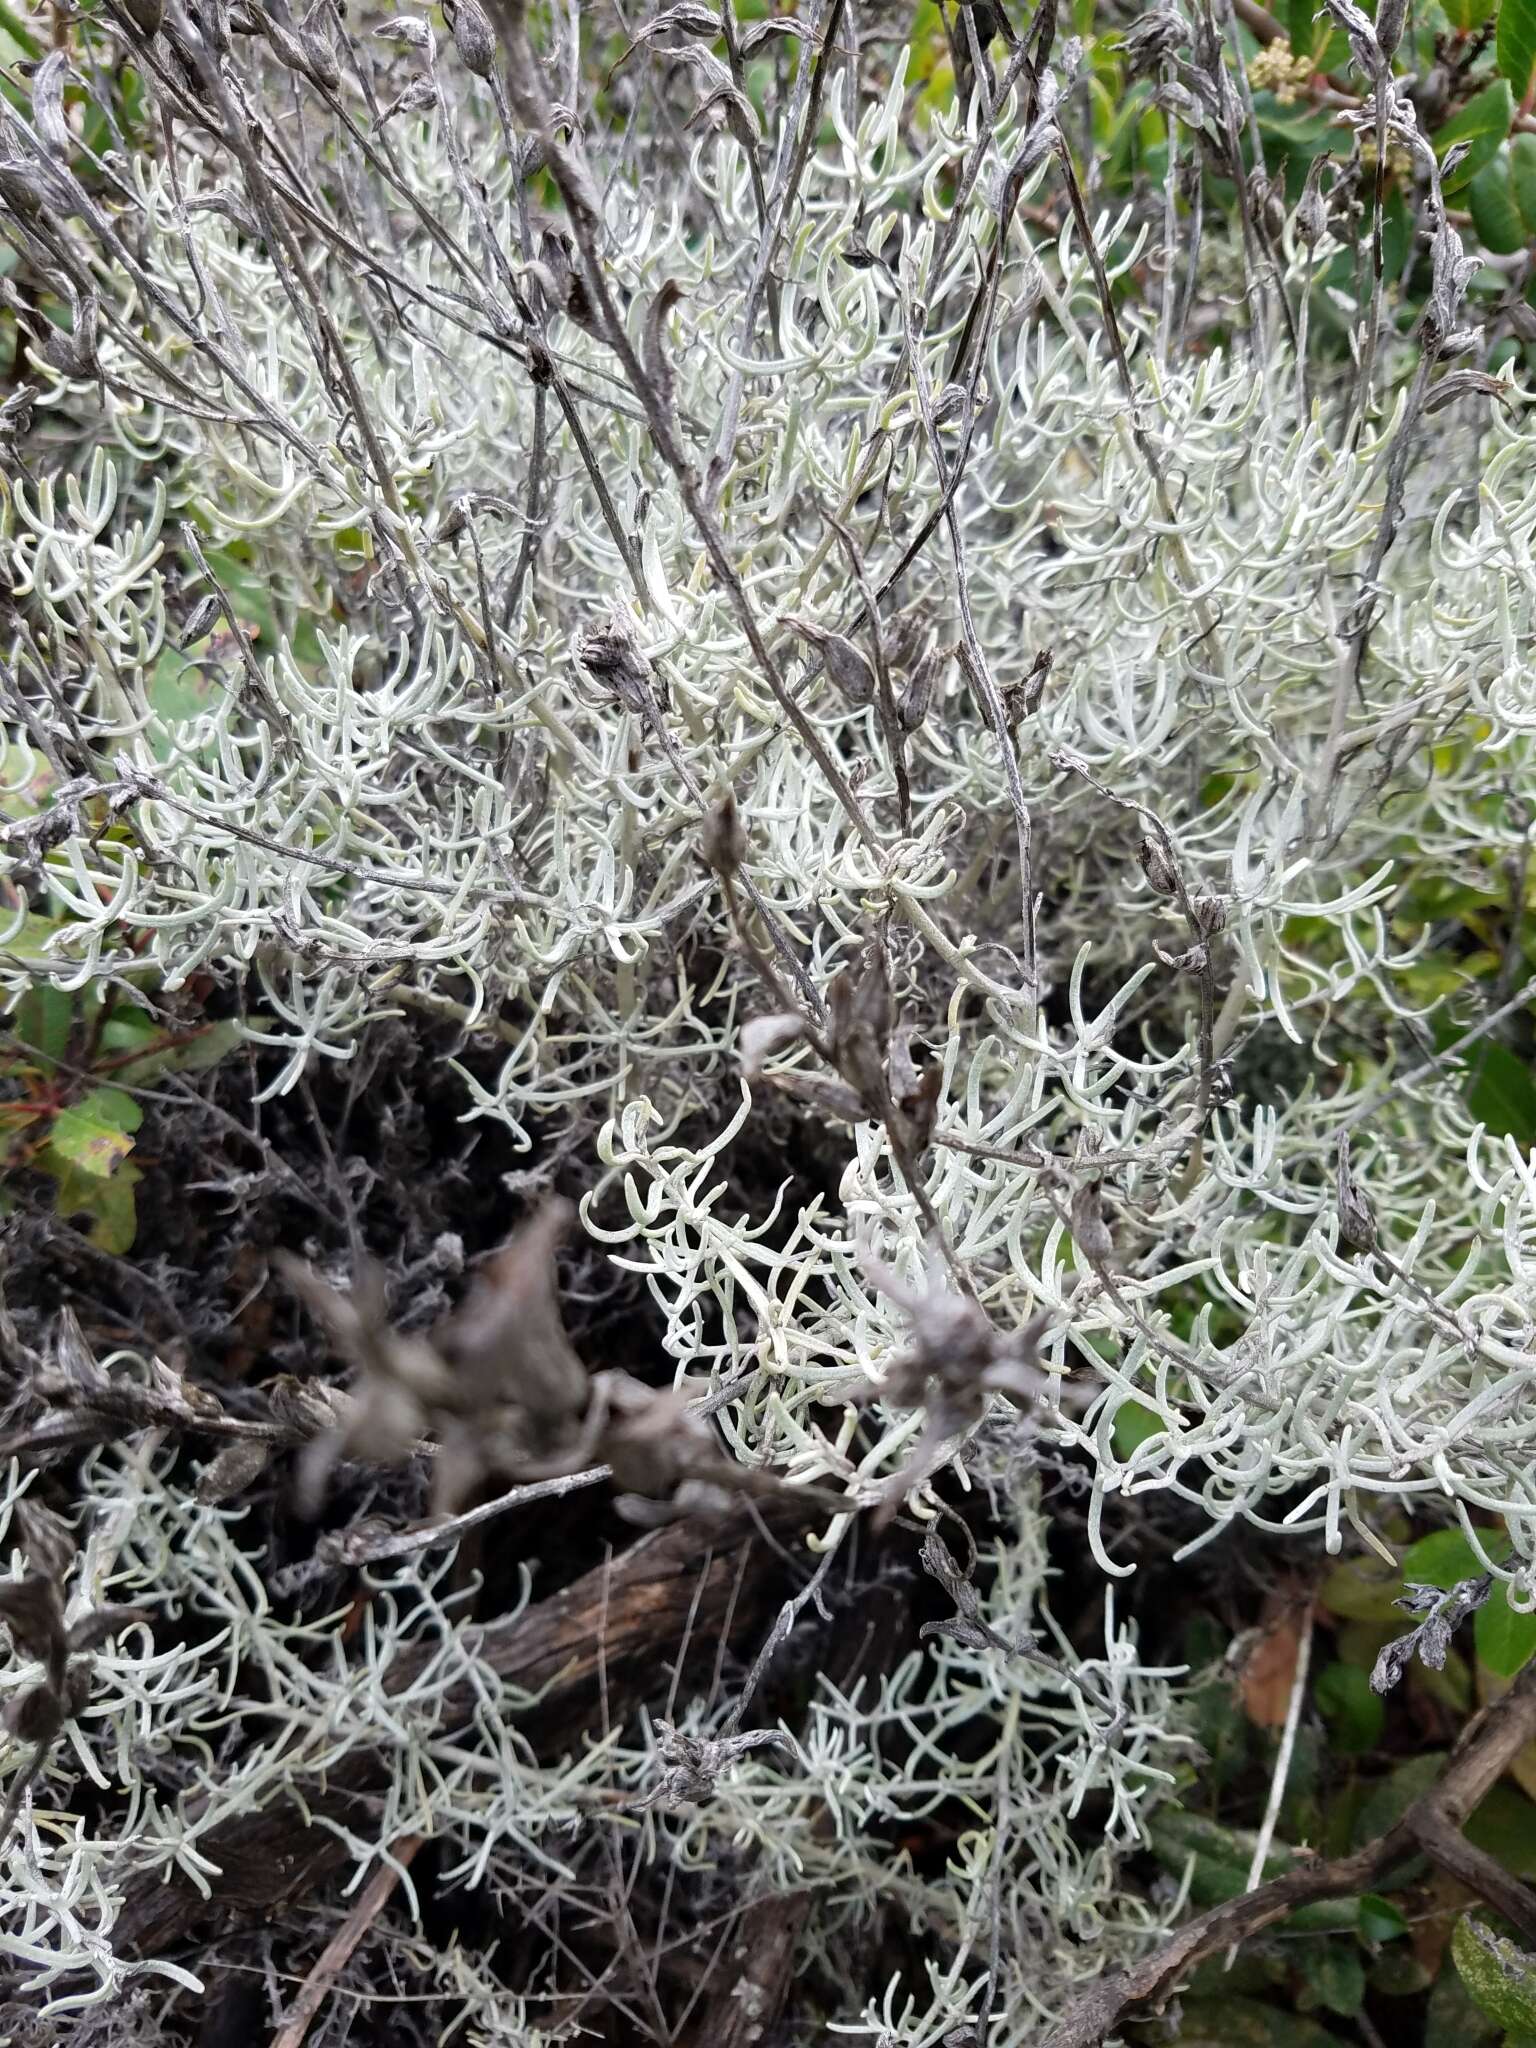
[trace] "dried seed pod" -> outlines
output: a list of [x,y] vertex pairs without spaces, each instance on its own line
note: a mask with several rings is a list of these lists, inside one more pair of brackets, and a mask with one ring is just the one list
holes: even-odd
[[1203,935],[1209,937],[1217,934],[1226,926],[1228,907],[1226,898],[1208,889],[1202,889],[1193,899],[1190,906],[1197,924]]
[[1036,652],[1030,667],[1020,687],[1023,699],[1023,708],[1026,715],[1033,714],[1040,704],[1048,678],[1054,666],[1055,655],[1052,649],[1041,649]]
[[1378,0],[1374,25],[1376,40],[1384,58],[1390,59],[1396,51],[1401,40],[1407,13],[1407,0]]
[[862,654],[848,641],[840,635],[828,633],[823,640],[822,651],[826,670],[834,684],[856,705],[866,704],[872,700],[875,687],[872,670]]
[[390,18],[373,28],[371,32],[375,39],[401,42],[430,52],[435,46],[435,39],[429,25],[415,16],[401,15]]
[[200,599],[191,612],[181,630],[181,643],[183,647],[194,646],[208,635],[223,612],[223,604],[220,596],[209,594]]
[[1204,973],[1209,966],[1209,950],[1203,943],[1196,943],[1180,953],[1169,952],[1160,946],[1154,948],[1158,958],[1166,965],[1179,971],[1195,974]]
[[1326,152],[1314,158],[1309,166],[1302,194],[1295,212],[1295,229],[1297,240],[1309,250],[1315,247],[1327,231],[1328,209],[1321,190],[1321,179],[1332,160]]
[[783,622],[820,650],[826,672],[835,685],[859,708],[872,702],[875,692],[875,681],[872,669],[863,655],[843,636],[799,615],[788,615]]
[[702,849],[709,866],[720,874],[733,877],[745,861],[748,845],[734,794],[729,790],[704,816],[702,831]]
[[650,662],[640,651],[622,621],[590,626],[578,642],[577,659],[586,672],[614,694],[626,708],[642,712],[654,706],[653,672]]
[[227,1444],[200,1473],[196,1490],[198,1500],[206,1504],[216,1504],[239,1494],[262,1473],[270,1461],[271,1446],[259,1440],[249,1439]]
[[454,0],[451,25],[455,46],[461,60],[474,75],[487,79],[493,75],[496,55],[496,38],[489,19],[477,0]]
[[1110,1257],[1113,1251],[1113,1238],[1103,1214],[1099,1182],[1085,1180],[1078,1185],[1072,1197],[1069,1210],[1070,1224],[1074,1241],[1090,1261],[1101,1261]]
[[10,160],[0,163],[0,200],[8,210],[19,217],[29,218],[41,215],[50,203],[47,187],[32,167],[20,161]]
[[1266,233],[1276,241],[1283,231],[1285,216],[1283,189],[1279,189],[1261,173],[1254,173],[1250,182],[1251,197],[1255,212]]
[[897,705],[898,722],[904,732],[910,733],[918,729],[927,717],[937,684],[953,657],[953,647],[938,648],[934,647],[925,652],[909,679]]
[[1158,894],[1165,897],[1175,896],[1180,888],[1177,869],[1170,860],[1161,839],[1150,834],[1142,839],[1138,848],[1138,859],[1150,886]]
[[1373,1208],[1363,1188],[1350,1174],[1350,1142],[1347,1132],[1342,1132],[1338,1142],[1336,1177],[1336,1197],[1339,1221],[1339,1238],[1341,1243],[1356,1251],[1371,1252],[1377,1240],[1377,1226]]

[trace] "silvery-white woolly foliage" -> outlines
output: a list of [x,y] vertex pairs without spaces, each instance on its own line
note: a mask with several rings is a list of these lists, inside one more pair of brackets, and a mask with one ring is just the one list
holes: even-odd
[[[585,1227],[652,1289],[678,1369],[732,1385],[719,1423],[741,1459],[846,1491],[851,1512],[886,1499],[925,1430],[921,1411],[877,1397],[924,1322],[877,1283],[966,1295],[1004,1335],[1039,1321],[1040,1388],[1015,1427],[1091,1468],[1093,1555],[1113,1580],[1129,1574],[1104,1510],[1117,1496],[1171,1490],[1202,1511],[1191,1549],[1238,1520],[1377,1546],[1387,1505],[1505,1516],[1514,1551],[1484,1562],[1528,1605],[1536,1550],[1536,1157],[1475,1125],[1454,1060],[1422,1060],[1441,1013],[1466,1026],[1412,893],[1425,876],[1477,884],[1525,854],[1536,717],[1536,448],[1516,383],[1467,370],[1466,263],[1406,100],[1381,115],[1417,163],[1432,308],[1412,346],[1372,333],[1374,373],[1297,362],[1278,312],[1336,246],[1317,211],[1287,222],[1262,275],[1211,249],[1224,302],[1250,307],[1230,342],[1192,355],[1131,280],[1152,253],[1186,281],[1162,217],[1057,207],[1071,70],[917,129],[896,76],[864,97],[835,65],[766,292],[746,115],[715,85],[725,129],[694,141],[686,182],[592,152],[583,215],[639,384],[521,168],[539,154],[477,62],[410,14],[359,40],[327,12],[241,49],[193,150],[119,153],[87,193],[37,120],[7,115],[12,178],[56,194],[47,216],[10,198],[9,237],[73,295],[74,334],[37,353],[31,432],[0,509],[10,612],[7,845],[35,908],[0,928],[4,988],[247,970],[274,1093],[400,1011],[453,1021],[500,1044],[494,1079],[461,1065],[463,1116],[503,1123],[520,1146],[569,1119],[601,1168]],[[1141,1909],[1116,1886],[1116,1858],[1176,1756],[1167,1675],[1145,1670],[1111,1603],[1099,1676],[1111,1719],[1046,1669],[940,1639],[857,1697],[820,1699],[798,1756],[745,1755],[697,1812],[648,1808],[642,1825],[686,1862],[724,1835],[826,1894],[815,1940],[894,1895],[944,1935],[943,1962],[846,2026],[917,2048],[974,2012],[1002,1912],[1001,2041],[1025,2041],[1076,1975],[1136,1941]],[[317,1661],[270,1610],[230,1514],[176,1501],[130,1456],[101,1456],[95,1486],[132,1506],[105,1571],[117,1600],[189,1602],[212,1627],[192,1657],[100,1653],[98,1691],[46,1776],[112,1773],[136,1789],[122,1840],[90,1840],[40,1793],[7,1857],[12,1952],[114,1992],[113,1915],[127,1869],[199,1863],[183,1780],[213,1817],[271,1795],[306,1730],[344,1746],[411,1712],[379,1689],[390,1632],[446,1627],[433,1578],[346,1670]],[[562,1773],[490,1745],[436,1757],[400,1773],[379,1838],[431,1824],[510,1897],[556,1861],[545,1840],[599,1784],[646,1785],[652,1750],[632,1729]],[[829,990],[875,938],[889,969],[892,1019],[940,1070],[931,1126],[914,1149],[826,1069]],[[744,1121],[846,1115],[839,1201],[744,1214],[720,1160]],[[986,1563],[998,1629],[1048,1631],[1041,1509],[1025,1498]],[[958,1793],[979,1815],[942,1880],[879,1862],[864,1829]],[[191,90],[176,6],[143,61],[148,92],[173,115]],[[790,191],[795,107],[780,105],[759,166],[770,206]],[[529,2041],[459,1958],[472,2039]],[[730,789],[740,841],[707,862],[708,818]],[[1090,1790],[1112,1818],[1091,1854],[1071,1823]],[[964,1482],[971,1417],[940,1450]],[[1153,1428],[1115,1432],[1134,1400]]]

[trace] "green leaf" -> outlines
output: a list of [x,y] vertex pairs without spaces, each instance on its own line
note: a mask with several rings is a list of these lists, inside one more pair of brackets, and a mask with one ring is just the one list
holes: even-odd
[[21,53],[32,59],[41,58],[44,47],[38,42],[13,9],[0,0],[0,28],[14,42]]
[[0,957],[8,956],[33,964],[49,962],[63,957],[49,949],[48,942],[55,934],[66,928],[66,922],[27,912],[17,919],[12,912],[0,910]]
[[[269,581],[228,550],[208,549],[204,554],[228,598],[234,614],[244,626],[256,628],[255,651],[259,657],[276,654],[282,636],[279,617]],[[290,644],[295,658],[304,669],[317,664],[323,656],[313,620],[305,614],[297,619]]]
[[[1526,1147],[1536,1141],[1536,1083],[1527,1064],[1506,1047],[1488,1042],[1479,1048],[1468,1073],[1466,1100],[1473,1117],[1486,1124],[1493,1137],[1509,1136]],[[1492,164],[1473,181],[1469,194],[1477,223],[1476,188],[1490,174],[1505,175],[1502,164]],[[1510,253],[1526,244],[1522,222],[1519,239],[1505,248],[1484,237],[1486,246],[1496,253]],[[1512,195],[1508,197],[1510,216],[1519,222]]]
[[1515,99],[1523,100],[1530,86],[1533,68],[1536,64],[1536,0],[1500,0],[1495,46],[1496,62]]
[[132,1134],[142,1122],[142,1110],[132,1097],[113,1087],[94,1088],[83,1100],[62,1110],[55,1121],[49,1150],[84,1174],[104,1179],[117,1170],[132,1149]]
[[1404,1945],[1384,1951],[1375,1958],[1369,1972],[1370,1989],[1387,1997],[1402,1998],[1414,1997],[1426,1991],[1434,1981],[1434,1973],[1414,1953],[1410,1947]]
[[168,761],[176,753],[180,740],[176,729],[203,714],[216,702],[220,689],[207,667],[191,660],[177,648],[167,646],[158,658],[146,689],[147,700],[157,716],[149,731],[151,749],[158,761]]
[[100,1249],[120,1256],[131,1248],[136,1232],[135,1186],[142,1177],[137,1167],[125,1162],[106,1178],[65,1161],[51,1159],[52,1146],[39,1156],[39,1163],[52,1173],[56,1182],[56,1205],[59,1215],[66,1218],[83,1214],[89,1219],[88,1236]]
[[1331,1748],[1342,1754],[1357,1755],[1371,1751],[1380,1740],[1385,1718],[1385,1702],[1372,1689],[1365,1671],[1337,1662],[1322,1670],[1315,1687],[1316,1706],[1329,1726]]
[[1467,1913],[1458,1920],[1452,1939],[1452,1954],[1459,1976],[1479,2008],[1499,2025],[1517,2034],[1536,2031],[1536,1958]]
[[1410,1804],[1433,1785],[1446,1760],[1444,1751],[1423,1754],[1397,1766],[1386,1776],[1372,1785],[1356,1816],[1353,1846],[1359,1847],[1385,1833],[1400,1820]]
[[28,991],[19,1001],[7,1021],[10,1029],[28,1046],[34,1049],[44,1072],[55,1072],[57,1063],[67,1053],[74,1016],[74,1003],[71,995],[50,983],[41,983]]
[[231,1018],[214,1022],[192,1033],[149,1050],[115,1070],[118,1078],[131,1086],[144,1086],[168,1074],[204,1071],[216,1065],[246,1041],[240,1020]]
[[104,1022],[97,1037],[97,1044],[102,1054],[138,1051],[159,1042],[164,1035],[151,1016],[134,1007],[118,1006]]
[[1311,2019],[1249,1998],[1231,1997],[1183,2001],[1178,2032],[1172,2038],[1179,2048],[1339,2048],[1339,2038]]
[[1527,236],[1536,236],[1536,134],[1520,133],[1511,138],[1508,151],[1511,188]]
[[[1437,155],[1442,157],[1453,144],[1464,141],[1470,145],[1469,154],[1445,182],[1446,192],[1461,191],[1496,152],[1509,132],[1515,106],[1508,80],[1502,78],[1490,83],[1461,109],[1433,138]],[[1536,0],[1529,1],[1536,8]]]
[[1488,1600],[1475,1616],[1474,1639],[1478,1661],[1489,1671],[1502,1678],[1511,1678],[1529,1661],[1536,1648],[1536,1613],[1518,1613],[1510,1608],[1507,1586],[1496,1582]]
[[1491,17],[1498,0],[1442,0],[1443,11],[1452,28],[1465,33],[1475,30]]
[[55,772],[44,756],[25,743],[0,745],[0,816],[17,820],[37,814],[57,778]]
[[1362,1939],[1373,1944],[1383,1943],[1401,1938],[1408,1932],[1409,1924],[1407,1917],[1391,1900],[1376,1894],[1364,1894],[1360,1901],[1360,1922],[1359,1931]]
[[1407,1673],[1406,1682],[1411,1691],[1445,1706],[1456,1720],[1462,1720],[1473,1709],[1474,1679],[1471,1663],[1457,1648],[1448,1651],[1443,1667],[1435,1668],[1416,1659]]
[[1296,1962],[1305,1985],[1301,2000],[1305,2010],[1323,2009],[1348,2017],[1358,2013],[1364,2001],[1366,1986],[1365,1965],[1359,1950],[1354,1944],[1333,1940],[1297,1944]]
[[1132,1400],[1122,1403],[1115,1413],[1113,1425],[1113,1444],[1116,1455],[1123,1460],[1128,1459],[1140,1444],[1155,1436],[1165,1433],[1167,1426],[1162,1417],[1142,1403]]
[[[1508,161],[1498,155],[1473,177],[1468,187],[1467,196],[1473,222],[1484,248],[1494,254],[1511,255],[1525,246],[1526,230],[1512,187]],[[1528,1096],[1527,1114],[1536,1114],[1536,1087],[1523,1064],[1501,1047],[1487,1047],[1488,1052],[1501,1053],[1509,1061]],[[1496,1120],[1480,1111],[1473,1111],[1491,1124]],[[1513,1128],[1496,1135],[1518,1135]],[[1486,1068],[1480,1079],[1487,1079]]]
[[1423,2048],[1492,2048],[1501,2038],[1502,2030],[1475,2004],[1454,1967],[1441,1971],[1429,1996],[1425,2017]]
[[1389,1624],[1400,1628],[1404,1618],[1394,1603],[1404,1590],[1403,1574],[1386,1567],[1373,1556],[1362,1555],[1338,1565],[1324,1581],[1318,1597],[1331,1614],[1345,1620]]
[[[1153,1855],[1170,1873],[1181,1877],[1190,1859],[1194,1859],[1190,1882],[1191,1896],[1199,1906],[1213,1905],[1242,1894],[1248,1887],[1248,1873],[1258,1838],[1253,1832],[1226,1827],[1205,1817],[1170,1806],[1154,1816],[1148,1830]],[[1291,1930],[1358,1931],[1360,1919],[1358,1900],[1329,1900],[1301,1907],[1289,1915],[1285,1925]],[[1296,1867],[1297,1852],[1285,1845],[1273,1845],[1260,1874],[1263,1881]]]
[[[1412,1545],[1405,1551],[1402,1562],[1402,1575],[1405,1582],[1449,1590],[1466,1579],[1480,1577],[1485,1569],[1461,1529],[1448,1528],[1436,1531]],[[1482,1533],[1481,1539],[1488,1556],[1501,1563],[1511,1547],[1506,1532],[1491,1530]]]
[[1467,1839],[1515,1875],[1524,1878],[1536,1875],[1536,1806],[1512,1785],[1502,1781],[1494,1785],[1463,1828]]

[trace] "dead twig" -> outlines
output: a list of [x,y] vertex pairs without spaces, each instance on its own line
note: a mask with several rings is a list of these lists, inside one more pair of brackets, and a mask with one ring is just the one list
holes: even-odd
[[323,2005],[335,1981],[391,1895],[400,1878],[425,1840],[421,1835],[407,1835],[392,1845],[388,1859],[375,1871],[350,1914],[312,1967],[281,2026],[273,2037],[271,2048],[301,2048],[310,2026]]

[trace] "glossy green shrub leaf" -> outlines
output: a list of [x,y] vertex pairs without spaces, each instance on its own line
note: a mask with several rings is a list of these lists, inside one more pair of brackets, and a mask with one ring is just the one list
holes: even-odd
[[1536,1957],[1474,1917],[1465,1913],[1458,1921],[1452,1937],[1452,1954],[1457,1972],[1477,2006],[1495,2022],[1517,2036],[1536,2032]]
[[1504,2033],[1475,2002],[1453,1966],[1443,1967],[1430,1992],[1425,2012],[1423,2048],[1496,2048]]
[[[1468,187],[1467,198],[1475,228],[1484,248],[1495,254],[1513,254],[1525,245],[1526,229],[1512,188],[1507,158],[1497,155],[1473,177]],[[1517,1068],[1536,1103],[1536,1091],[1525,1072],[1502,1047],[1490,1047],[1491,1052],[1502,1052]]]
[[[1226,1827],[1203,1816],[1170,1807],[1156,1814],[1149,1827],[1151,1852],[1168,1872],[1180,1877],[1193,1857],[1190,1895],[1199,1906],[1209,1906],[1240,1895],[1248,1888],[1248,1873],[1258,1837],[1251,1831]],[[1357,1931],[1361,1917],[1358,1899],[1322,1901],[1302,1907],[1288,1916],[1285,1926],[1300,1931]],[[1283,1874],[1296,1864],[1297,1852],[1285,1845],[1274,1845],[1267,1856],[1261,1874],[1262,1881]]]
[[1520,133],[1511,138],[1508,150],[1511,188],[1527,237],[1536,237],[1536,134]]
[[1447,193],[1463,191],[1480,169],[1493,157],[1509,132],[1514,110],[1514,100],[1509,81],[1500,77],[1474,96],[1433,138],[1436,154],[1442,158],[1456,142],[1468,143],[1469,153],[1445,182]]
[[1497,64],[1516,99],[1523,99],[1530,85],[1533,70],[1536,66],[1536,0],[1500,0],[1495,46]]
[[1330,1747],[1341,1754],[1362,1754],[1371,1751],[1380,1739],[1385,1719],[1385,1701],[1372,1690],[1366,1671],[1338,1661],[1325,1668],[1316,1680],[1315,1703],[1328,1726]]
[[[1536,1868],[1536,1805],[1510,1785],[1499,1782],[1489,1792],[1466,1822],[1466,1838],[1516,1875],[1524,1876]],[[1431,1751],[1400,1764],[1371,1787],[1356,1816],[1352,1846],[1358,1847],[1385,1833],[1400,1820],[1411,1803],[1432,1788],[1447,1759],[1443,1751]]]
[[1324,1581],[1319,1594],[1322,1605],[1333,1615],[1343,1620],[1396,1625],[1402,1621],[1401,1611],[1394,1604],[1405,1588],[1402,1572],[1390,1570],[1373,1556],[1362,1555],[1338,1565]]
[[20,999],[7,1021],[9,1027],[30,1051],[22,1056],[47,1072],[54,1071],[58,1061],[64,1058],[68,1049],[74,1014],[74,1004],[71,995],[46,981],[36,986]]
[[1478,1660],[1489,1671],[1502,1678],[1512,1678],[1530,1659],[1536,1648],[1536,1613],[1519,1613],[1510,1608],[1507,1588],[1501,1583],[1496,1583],[1487,1602],[1477,1613],[1474,1622],[1474,1638]]
[[1124,1402],[1115,1413],[1113,1428],[1113,1441],[1116,1455],[1126,1460],[1141,1443],[1164,1432],[1166,1425],[1157,1412],[1134,1400]]
[[168,1042],[163,1034],[155,1033],[155,1041],[142,1054],[116,1070],[117,1078],[130,1085],[143,1086],[169,1074],[205,1071],[220,1062],[245,1041],[239,1020],[231,1018],[217,1021]]
[[1364,2001],[1366,1986],[1365,1963],[1357,1943],[1337,1939],[1298,1943],[1296,1962],[1304,1985],[1300,2002],[1304,2010],[1324,2010],[1347,2017],[1357,2014]]
[[1482,26],[1494,13],[1498,0],[1442,0],[1442,9],[1452,28],[1465,33]]
[[49,942],[57,932],[67,928],[67,922],[28,912],[17,918],[9,911],[0,911],[0,956],[6,956],[33,964],[46,962],[61,957],[51,950]]
[[1339,2048],[1339,2037],[1310,2018],[1250,1998],[1232,1997],[1184,2001],[1178,2032],[1171,2038],[1180,2048]]
[[1364,1894],[1360,1901],[1360,1921],[1359,1932],[1362,1939],[1372,1943],[1383,1943],[1399,1939],[1409,1931],[1408,1918],[1393,1901],[1377,1894]]
[[[1448,1590],[1467,1579],[1480,1577],[1486,1568],[1461,1530],[1448,1528],[1436,1531],[1412,1545],[1405,1551],[1402,1562],[1402,1576],[1405,1583],[1423,1585]],[[1489,1556],[1500,1563],[1510,1549],[1510,1540],[1504,1531],[1483,1532],[1481,1540]]]
[[43,755],[24,742],[0,745],[0,817],[19,819],[37,814],[57,779],[55,771]]

